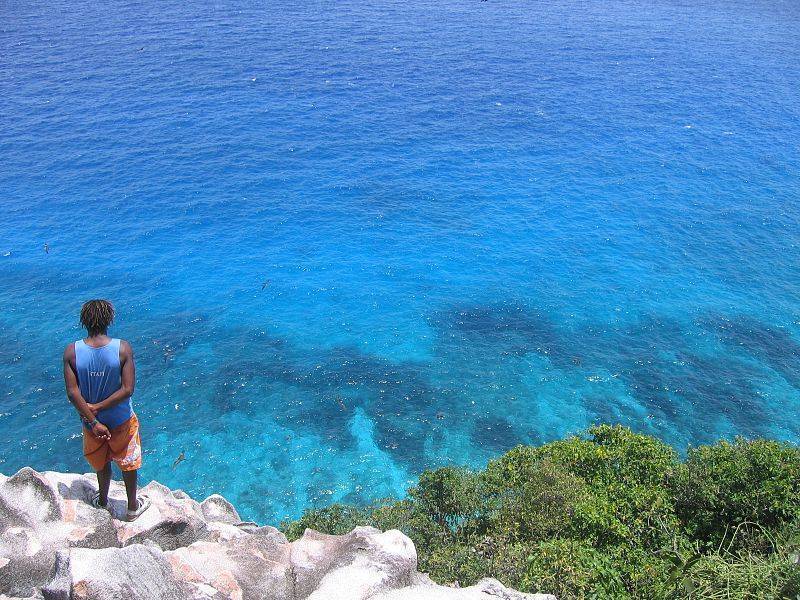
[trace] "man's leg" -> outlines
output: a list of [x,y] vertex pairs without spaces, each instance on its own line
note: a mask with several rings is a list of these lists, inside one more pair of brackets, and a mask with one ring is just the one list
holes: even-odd
[[129,511],[134,511],[138,509],[137,492],[137,478],[138,470],[132,470],[128,471],[122,471],[123,480],[125,485]]
[[108,494],[112,475],[110,462],[107,462],[101,470],[96,472],[99,490],[99,504],[102,506],[106,506],[108,502]]
[[128,512],[137,512],[140,508],[137,496],[137,490],[138,470],[141,466],[141,444],[139,432],[138,418],[134,414],[127,422],[112,431],[112,439],[110,444],[113,452],[113,459],[121,469],[127,496]]

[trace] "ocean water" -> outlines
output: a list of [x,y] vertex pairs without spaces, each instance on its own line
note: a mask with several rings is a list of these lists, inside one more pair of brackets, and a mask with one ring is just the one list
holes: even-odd
[[60,356],[66,344],[81,336],[77,311],[89,297],[109,297],[119,312],[112,334],[132,341],[139,378],[133,402],[143,424],[144,476],[200,496],[217,491],[235,502],[244,518],[272,523],[336,501],[363,503],[404,493],[422,469],[448,464],[480,465],[518,443],[544,443],[601,422],[620,422],[681,448],[742,434],[800,442],[800,7],[794,0],[716,1],[655,0],[514,2],[507,0],[388,0],[292,3],[11,1],[0,4],[0,471],[9,474],[21,467],[84,471],[79,423],[63,392]]

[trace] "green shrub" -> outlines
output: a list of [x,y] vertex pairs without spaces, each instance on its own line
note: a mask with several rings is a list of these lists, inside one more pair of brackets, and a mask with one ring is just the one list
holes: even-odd
[[435,551],[429,551],[419,554],[419,569],[430,574],[433,579],[444,584],[449,584],[457,582],[461,585],[469,585],[490,574],[491,572],[490,560],[476,549],[472,544],[455,542],[437,547]]
[[686,595],[687,598],[709,600],[747,600],[784,599],[796,600],[800,594],[800,566],[791,563],[788,557],[784,555],[761,556],[748,553],[741,555],[729,555],[716,553],[703,558],[697,563],[690,576],[692,583],[692,593]]
[[665,484],[681,469],[676,452],[669,446],[652,437],[635,433],[625,427],[601,425],[589,429],[589,439],[575,436],[538,447],[517,447],[490,465],[488,469],[494,480],[506,480],[513,486],[524,480],[537,463],[547,460],[586,482],[592,498],[576,506],[575,518],[572,524],[575,539],[590,539],[596,546],[610,546],[633,543],[642,544],[655,549],[668,542],[676,533],[678,526],[671,496]]
[[572,540],[557,539],[540,543],[530,549],[530,554],[522,581],[521,589],[555,594],[560,600],[583,599],[622,599],[631,597],[625,587],[620,573],[615,567],[608,555],[588,545]]
[[[487,533],[512,543],[523,541],[540,541],[559,536],[572,528],[576,512],[581,504],[587,503],[590,495],[584,480],[547,460],[521,465],[521,476],[513,484],[504,486],[496,480],[493,484],[493,510],[487,511]],[[493,478],[490,470],[486,479]]]
[[[736,528],[747,523],[756,523],[759,529],[774,529],[800,518],[800,449],[788,444],[764,440],[747,441],[738,439],[733,443],[723,441],[711,446],[703,446],[689,450],[684,473],[674,481],[673,492],[676,499],[676,511],[691,536],[713,547],[729,541]],[[764,542],[742,534],[736,542],[739,547],[747,547]]]
[[452,467],[446,467],[435,470],[426,471],[420,476],[418,485],[409,490],[409,496],[413,499],[420,509],[427,513],[439,526],[453,532],[468,518],[477,518],[482,507],[479,478],[472,472],[464,468]]

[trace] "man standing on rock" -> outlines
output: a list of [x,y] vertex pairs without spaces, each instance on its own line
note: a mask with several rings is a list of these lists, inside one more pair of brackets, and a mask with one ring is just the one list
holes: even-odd
[[114,307],[108,300],[90,300],[81,307],[80,321],[87,331],[87,337],[70,344],[65,349],[63,359],[66,391],[69,399],[82,418],[84,455],[97,474],[99,491],[91,501],[96,508],[108,508],[108,494],[112,475],[110,462],[115,461],[121,470],[127,494],[127,520],[134,520],[149,507],[149,500],[144,496],[137,497],[137,472],[141,465],[142,458],[138,419],[132,409],[130,400],[135,386],[135,368],[132,348],[127,341],[109,337],[107,331],[114,318]]

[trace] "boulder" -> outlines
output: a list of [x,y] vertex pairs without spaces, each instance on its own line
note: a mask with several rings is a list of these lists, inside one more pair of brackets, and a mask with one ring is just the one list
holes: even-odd
[[56,552],[55,546],[44,539],[34,529],[24,527],[12,526],[4,528],[0,534],[0,594],[25,597],[32,595],[37,588],[49,581],[55,564]]
[[[189,545],[208,536],[208,527],[199,503],[190,498],[176,498],[168,488],[156,482],[152,482],[140,490],[140,494],[149,497],[152,506],[133,522],[120,521],[117,525],[117,533],[120,545],[140,544],[147,540],[154,542],[163,550],[172,550]],[[121,519],[127,507],[127,502],[123,499],[121,511],[115,510],[115,516]],[[124,486],[117,484],[121,489],[124,499]]]
[[12,476],[4,480],[0,486],[0,522],[9,525],[28,526],[35,527],[43,523],[60,521],[62,517],[61,505],[58,493],[45,477],[29,467],[25,467]]
[[203,541],[166,553],[176,577],[192,586],[196,594],[201,597],[211,589],[220,597],[231,600],[277,598],[294,599],[294,582],[290,559],[290,546],[284,537],[283,543],[277,543],[269,537],[251,535],[221,543]]
[[42,595],[44,600],[71,600],[71,577],[69,559],[70,561],[69,551],[60,551],[56,553],[55,569],[54,576],[46,585],[41,588]]
[[484,578],[474,585],[467,589],[475,588],[485,595],[487,595],[493,599],[508,600],[556,600],[555,596],[551,594],[528,594],[507,588],[497,580],[492,578]]
[[58,495],[62,512],[63,538],[66,546],[75,547],[101,548],[118,545],[116,528],[109,511],[95,509],[91,504],[91,499],[97,491],[97,483],[94,474],[81,475],[46,472],[42,474]]
[[[29,596],[51,578],[55,568],[57,551],[73,546],[101,547],[116,544],[116,534],[109,515],[100,513],[82,501],[78,504],[61,496],[58,485],[52,479],[29,468],[23,468],[14,475],[0,481],[0,593]],[[81,476],[63,476],[75,479]]]
[[249,533],[236,526],[227,523],[217,522],[207,523],[207,532],[205,538],[206,541],[221,542],[225,542],[242,537],[246,537]]
[[371,527],[357,527],[348,534],[340,536],[326,535],[307,529],[302,538],[292,544],[292,566],[295,578],[295,595],[296,599],[323,600],[360,600],[368,598],[380,591],[408,586],[416,569],[416,550],[410,540],[396,529],[383,533]]
[[[94,509],[89,502],[97,491],[97,483],[95,474],[78,475],[47,472],[45,476],[60,497],[65,511],[65,521],[74,522],[76,529],[72,534],[76,538],[82,535],[87,539],[70,544],[91,547],[125,546],[150,540],[163,549],[168,550],[187,545],[204,538],[208,533],[207,523],[200,504],[181,491],[175,492],[157,482],[152,482],[139,490],[139,495],[147,495],[152,505],[142,516],[132,523],[126,522],[127,500],[124,485],[121,481],[112,481],[109,493],[108,510]],[[105,539],[95,540],[102,535],[114,535],[115,542]],[[86,527],[94,530],[85,532]]]
[[369,600],[506,600],[556,600],[555,596],[548,594],[527,594],[504,587],[498,580],[487,578],[472,586],[461,588],[446,587],[437,585],[431,581],[417,584],[403,589],[397,589],[372,596]]
[[[163,552],[157,548],[136,544],[120,548],[95,549],[77,548],[71,550],[66,566],[71,587],[71,600],[181,600],[190,597],[185,588],[174,576],[169,562]],[[56,573],[56,577],[64,577],[65,573]]]
[[241,523],[241,520],[238,513],[231,503],[221,496],[217,494],[213,494],[204,500],[200,505],[201,511],[205,519],[210,522],[219,522],[231,524]]

